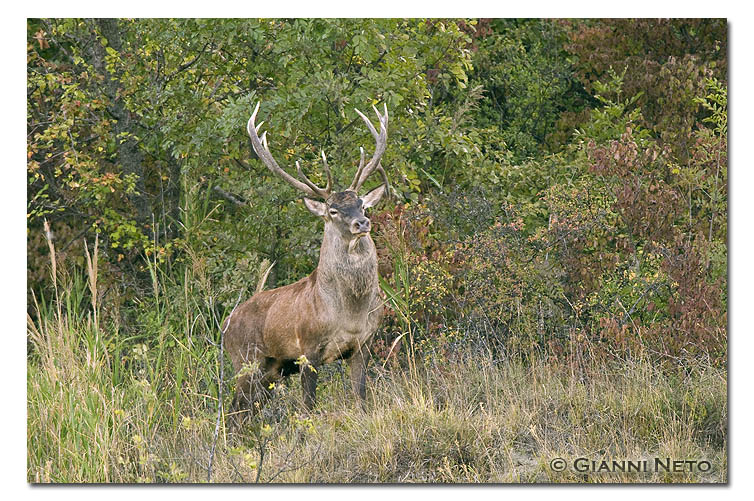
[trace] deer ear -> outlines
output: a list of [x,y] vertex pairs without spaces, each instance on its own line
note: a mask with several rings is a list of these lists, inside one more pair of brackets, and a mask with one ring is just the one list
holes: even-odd
[[313,200],[308,198],[303,198],[304,202],[307,208],[310,212],[316,216],[320,217],[324,217],[327,211],[327,207],[325,203]]
[[371,191],[363,197],[362,196],[363,208],[366,209],[375,206],[379,202],[383,195],[385,191],[386,185],[383,184],[377,188]]

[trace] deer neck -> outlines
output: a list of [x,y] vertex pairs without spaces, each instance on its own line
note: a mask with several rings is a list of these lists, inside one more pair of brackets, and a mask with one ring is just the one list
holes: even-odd
[[317,271],[317,280],[320,291],[339,305],[359,309],[369,306],[378,287],[376,250],[370,235],[359,237],[357,242],[351,239],[344,239],[338,230],[326,224]]

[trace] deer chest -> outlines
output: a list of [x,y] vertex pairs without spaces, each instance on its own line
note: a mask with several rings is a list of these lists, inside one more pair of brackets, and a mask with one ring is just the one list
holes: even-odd
[[339,329],[325,342],[320,354],[320,358],[323,363],[329,363],[339,359],[347,359],[361,346],[368,341],[371,332],[367,330],[356,332],[343,329]]

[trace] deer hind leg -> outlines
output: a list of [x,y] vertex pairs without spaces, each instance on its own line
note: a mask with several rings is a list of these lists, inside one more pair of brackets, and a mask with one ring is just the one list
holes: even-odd
[[272,395],[272,384],[279,379],[279,375],[273,371],[255,371],[255,372],[239,376],[236,386],[236,391],[234,400],[232,406],[233,415],[236,416],[237,424],[241,425],[247,420],[256,415],[270,399]]
[[249,405],[252,394],[252,374],[242,374],[237,378],[234,398],[231,405],[230,414],[232,427],[237,429],[241,427],[250,416],[249,409]]

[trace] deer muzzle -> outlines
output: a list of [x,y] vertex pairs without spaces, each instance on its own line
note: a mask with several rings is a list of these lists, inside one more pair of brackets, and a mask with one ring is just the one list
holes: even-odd
[[363,217],[354,220],[351,224],[351,231],[353,235],[363,236],[369,233],[371,229],[371,224],[368,218]]

